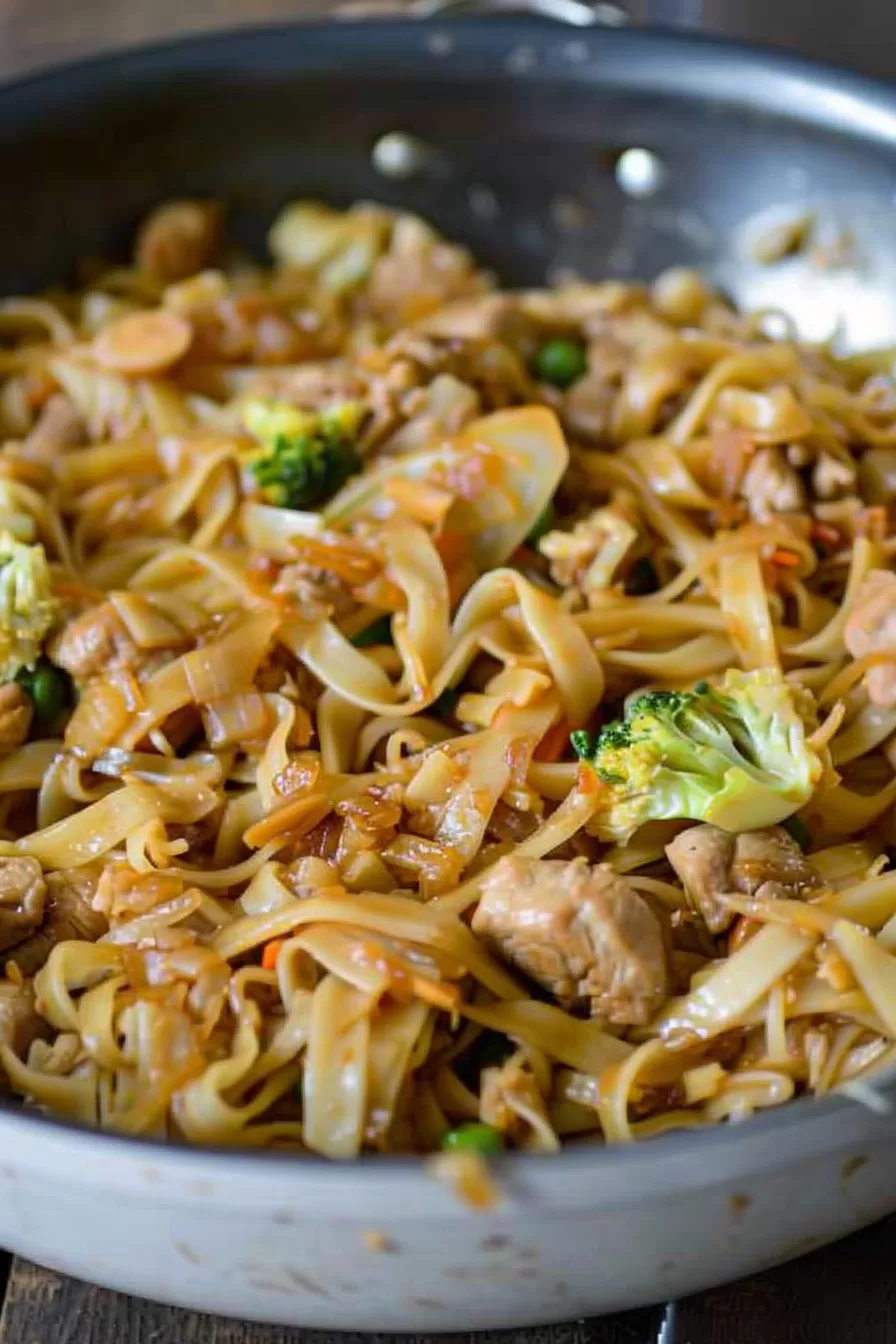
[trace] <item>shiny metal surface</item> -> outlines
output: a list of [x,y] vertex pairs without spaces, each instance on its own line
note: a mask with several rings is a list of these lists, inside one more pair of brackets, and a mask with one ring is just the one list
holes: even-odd
[[[57,277],[70,258],[122,248],[142,210],[167,193],[226,197],[237,237],[257,247],[275,207],[299,192],[342,202],[374,196],[430,216],[514,283],[531,283],[559,270],[589,275],[649,276],[674,261],[703,265],[747,303],[791,307],[809,332],[840,316],[855,344],[885,339],[896,330],[896,90],[795,60],[699,39],[528,18],[481,18],[287,28],[218,36],[88,64],[0,88],[0,161],[5,179],[0,225],[0,292],[22,291]],[[591,1314],[699,1289],[799,1253],[896,1208],[896,1134],[890,1117],[830,1102],[798,1104],[734,1130],[674,1137],[623,1152],[568,1152],[552,1160],[508,1159],[501,1169],[502,1203],[487,1215],[474,1215],[414,1161],[340,1167],[302,1160],[190,1151],[73,1132],[5,1109],[0,1112],[0,1241],[59,1269],[152,1297],[269,1320],[330,1326],[433,1330],[534,1322]],[[759,266],[744,245],[744,226],[771,208],[811,209],[831,234],[851,232],[834,265],[807,256]],[[370,157],[378,138],[404,132],[432,147],[439,172],[386,180]],[[364,1231],[380,1231],[402,1250],[395,1257],[372,1252]],[[499,1255],[483,1259],[488,1237],[498,1238]]]
[[604,26],[611,27],[625,26],[629,21],[628,14],[622,5],[600,0],[591,3],[587,0],[413,0],[407,9],[412,17],[437,18],[510,14],[524,14],[547,18],[576,27]]

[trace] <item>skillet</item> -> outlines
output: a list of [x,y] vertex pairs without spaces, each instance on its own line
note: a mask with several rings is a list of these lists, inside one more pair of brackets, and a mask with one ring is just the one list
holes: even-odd
[[[626,29],[615,6],[539,0],[537,14],[337,22],[207,36],[63,68],[0,87],[0,293],[22,293],[63,275],[75,257],[122,250],[142,212],[161,198],[186,194],[222,196],[237,240],[258,250],[274,210],[291,196],[318,196],[340,205],[365,196],[420,213],[469,246],[509,284],[537,282],[552,273],[648,278],[671,263],[699,264],[744,305],[786,307],[807,337],[831,334],[854,346],[880,345],[896,333],[896,90],[785,56],[695,37]],[[890,1116],[844,1099],[801,1101],[741,1126],[662,1138],[627,1150],[571,1149],[554,1158],[506,1157],[495,1165],[502,1198],[490,1212],[473,1213],[414,1159],[371,1159],[343,1168],[317,1159],[185,1149],[81,1131],[4,1105],[0,1112],[0,1241],[17,1252],[67,1273],[175,1304],[286,1324],[338,1328],[436,1331],[530,1324],[615,1310],[694,1291],[786,1259],[896,1209],[896,1132]],[[799,255],[759,265],[750,244],[751,229],[807,209],[848,248],[841,264],[826,269]],[[371,151],[386,134],[419,140],[418,166],[399,176],[382,174]]]

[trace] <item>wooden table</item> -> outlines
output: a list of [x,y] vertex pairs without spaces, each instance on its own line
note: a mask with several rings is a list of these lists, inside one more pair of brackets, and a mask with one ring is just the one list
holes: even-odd
[[[846,1339],[868,1344],[896,1344],[896,1276],[893,1253],[896,1217],[787,1267],[695,1299],[597,1321],[583,1321],[549,1330],[483,1335],[488,1344],[626,1344],[842,1344]],[[388,1336],[338,1336],[240,1324],[142,1302],[67,1279],[18,1260],[0,1256],[0,1286],[4,1292],[0,1329],[0,1344],[251,1344],[386,1344]],[[254,24],[333,8],[315,0],[163,0],[0,0],[0,75],[15,73],[94,51],[146,41],[181,31],[201,31],[238,23]],[[884,76],[896,74],[896,4],[891,0],[851,0],[848,24],[841,23],[847,6],[836,0],[629,0],[627,8],[637,22],[675,23],[787,46]]]

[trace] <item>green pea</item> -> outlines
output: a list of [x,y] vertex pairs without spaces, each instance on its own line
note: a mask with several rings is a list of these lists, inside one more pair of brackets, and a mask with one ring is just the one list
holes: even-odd
[[544,536],[556,527],[556,513],[553,504],[550,500],[539,515],[526,538],[527,543],[534,546]]
[[391,618],[384,616],[353,636],[351,642],[356,648],[364,648],[376,645],[388,644],[392,643],[391,628]]
[[16,679],[30,697],[33,703],[35,720],[42,726],[47,726],[55,723],[63,711],[71,702],[71,684],[67,673],[45,658],[41,658],[33,669],[23,669]]
[[567,388],[579,379],[586,372],[587,362],[585,345],[577,339],[556,337],[546,342],[536,353],[533,364],[533,370],[539,379],[561,389]]
[[500,1153],[504,1148],[504,1138],[500,1131],[486,1123],[466,1122],[457,1128],[445,1134],[442,1140],[442,1148],[447,1151],[466,1151],[487,1154]]

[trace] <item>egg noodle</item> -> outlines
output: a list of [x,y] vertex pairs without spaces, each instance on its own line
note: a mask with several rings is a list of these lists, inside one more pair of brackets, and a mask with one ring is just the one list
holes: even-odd
[[[801,342],[782,313],[739,314],[689,270],[668,271],[649,287],[608,282],[509,294],[419,220],[367,205],[342,213],[304,202],[285,209],[270,232],[273,268],[264,270],[221,244],[216,207],[183,201],[159,208],[140,229],[132,266],[83,263],[75,288],[0,304],[0,837],[0,1062],[24,1104],[94,1127],[194,1143],[308,1150],[335,1158],[458,1147],[552,1150],[569,1141],[625,1141],[720,1122],[866,1080],[896,1061],[896,823],[896,541],[896,387],[893,352],[846,358]],[[639,760],[640,784],[619,795],[654,712],[696,717],[708,697],[749,765],[703,783],[706,755],[680,773],[664,753]],[[755,695],[788,730],[784,749],[751,748],[730,715]]]

